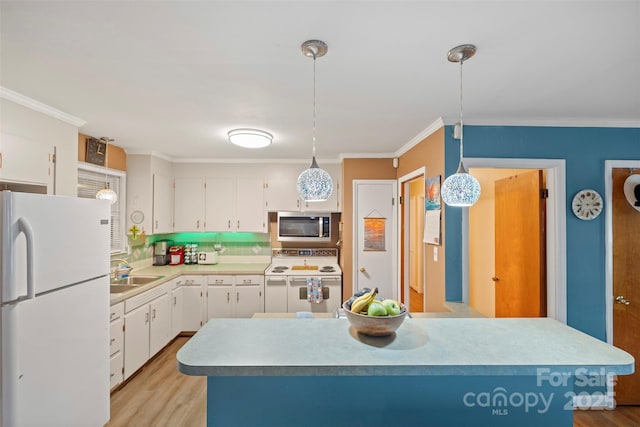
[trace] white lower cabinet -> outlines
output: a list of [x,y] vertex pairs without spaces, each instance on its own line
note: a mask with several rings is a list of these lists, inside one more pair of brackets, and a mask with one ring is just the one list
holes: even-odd
[[250,275],[246,276],[209,276],[207,290],[207,318],[247,318],[251,317],[258,312],[264,312],[264,276],[260,275]]
[[170,286],[168,284],[159,286],[125,301],[125,310],[124,321],[125,325],[124,340],[124,379],[128,378],[170,341],[171,321]]
[[124,361],[123,357],[124,349],[124,302],[122,302],[111,306],[110,311],[110,389],[113,389],[124,381]]
[[182,314],[181,331],[197,331],[204,323],[204,296],[205,276],[182,276],[178,279],[178,283],[181,288],[182,306]]
[[182,297],[182,293],[183,289],[179,285],[177,279],[172,283],[171,298],[171,338],[174,338],[179,335],[182,331],[183,304]]

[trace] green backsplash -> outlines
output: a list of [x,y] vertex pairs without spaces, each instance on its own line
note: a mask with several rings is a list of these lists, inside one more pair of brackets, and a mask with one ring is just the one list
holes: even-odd
[[220,256],[260,256],[262,255],[271,256],[271,250],[270,235],[267,233],[192,233],[175,233],[141,236],[134,240],[129,235],[128,242],[131,249],[131,254],[126,258],[131,262],[141,261],[153,257],[153,244],[158,241],[169,241],[171,245],[198,244],[198,251],[214,251],[214,245],[221,245]]

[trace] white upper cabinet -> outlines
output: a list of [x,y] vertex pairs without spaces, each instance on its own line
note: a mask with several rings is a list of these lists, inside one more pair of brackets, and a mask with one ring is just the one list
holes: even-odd
[[267,231],[266,224],[266,214],[263,203],[264,185],[262,179],[246,178],[238,178],[236,182],[236,223],[237,231],[252,232],[258,232],[262,233]]
[[53,164],[52,160],[53,150],[53,146],[47,143],[23,138],[12,134],[2,133],[0,136],[0,179],[4,180],[45,185],[49,188],[48,193],[51,193],[53,181]]
[[205,214],[206,231],[214,231],[218,232],[235,231],[235,223],[232,228],[232,222],[235,218],[236,203],[235,200],[235,179],[231,178],[206,178],[205,201],[206,206]]
[[287,211],[312,211],[339,212],[341,209],[339,205],[340,197],[340,165],[336,164],[327,164],[322,166],[331,176],[333,181],[333,192],[328,200],[321,202],[305,202],[298,197],[297,190],[297,179],[299,175],[304,169],[299,168],[291,169],[287,171],[279,171],[278,176],[267,180],[265,191],[265,207],[268,212]]
[[126,205],[127,209],[127,230],[136,220],[136,225],[147,234],[168,233],[173,231],[173,176],[171,162],[148,155],[138,155],[132,154],[127,156]]
[[176,178],[174,182],[174,232],[192,232],[205,231],[205,191],[204,180],[201,178]]
[[167,233],[173,231],[173,189],[172,180],[169,178],[158,174],[154,174],[153,179],[153,233]]
[[299,211],[301,208],[301,201],[298,196],[296,187],[297,177],[292,176],[288,179],[283,179],[285,178],[268,180],[265,190],[265,206],[267,211],[275,212],[278,211]]
[[262,179],[256,178],[207,178],[206,183],[206,230],[217,232],[266,232],[266,215],[263,205],[263,190],[264,185]]

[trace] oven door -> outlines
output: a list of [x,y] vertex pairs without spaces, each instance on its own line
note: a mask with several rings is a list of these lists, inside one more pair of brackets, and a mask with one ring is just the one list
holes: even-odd
[[298,312],[302,311],[306,312],[323,313],[335,313],[341,304],[342,292],[342,279],[338,276],[320,276],[323,293],[323,301],[320,303],[312,303],[307,300],[307,277],[303,276],[289,276],[288,308],[288,312]]

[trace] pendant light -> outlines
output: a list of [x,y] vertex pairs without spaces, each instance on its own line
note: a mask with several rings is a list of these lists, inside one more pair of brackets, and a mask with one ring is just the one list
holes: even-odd
[[463,128],[462,87],[462,66],[464,61],[472,57],[476,52],[476,46],[469,44],[465,44],[452,48],[448,53],[448,60],[451,62],[460,62],[460,124],[460,156],[459,165],[456,173],[446,178],[441,188],[441,197],[448,206],[467,207],[476,203],[480,195],[481,190],[480,185],[476,178],[470,175],[465,168],[463,162]]
[[106,137],[101,137],[100,140],[105,143],[105,187],[97,192],[95,198],[103,200],[109,200],[111,205],[115,204],[117,200],[118,196],[113,190],[109,188],[108,179],[107,169],[108,165],[108,150],[109,142],[112,142],[114,139]]
[[312,161],[310,167],[300,174],[297,181],[297,190],[300,198],[305,201],[311,202],[327,200],[332,195],[333,183],[330,174],[318,166],[315,156],[316,148],[316,58],[324,56],[327,52],[328,48],[327,44],[319,40],[308,40],[301,45],[302,52],[305,56],[313,58],[313,118]]

